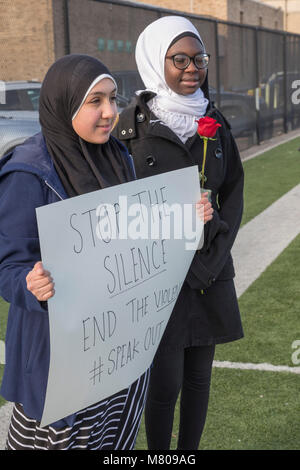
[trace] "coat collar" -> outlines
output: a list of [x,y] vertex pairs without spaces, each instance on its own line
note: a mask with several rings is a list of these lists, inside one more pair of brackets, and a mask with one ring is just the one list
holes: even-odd
[[182,147],[186,152],[186,146],[172,130],[159,119],[153,113],[149,108],[147,104],[148,101],[155,96],[155,93],[148,91],[144,91],[135,97],[128,107],[122,114],[124,113],[124,119],[120,118],[120,124],[117,129],[117,137],[121,140],[130,140],[136,138],[137,134],[137,126],[139,125],[146,124],[145,135],[152,136],[156,136],[173,142]]

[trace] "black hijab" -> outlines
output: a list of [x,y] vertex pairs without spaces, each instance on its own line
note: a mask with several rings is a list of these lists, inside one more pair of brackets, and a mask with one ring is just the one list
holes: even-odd
[[87,90],[96,78],[102,74],[111,75],[107,68],[98,60],[90,56],[78,54],[71,54],[58,59],[49,69],[42,84],[39,107],[39,114],[41,127],[48,151],[53,161],[56,170],[69,197],[71,197],[125,182],[134,179],[128,162],[123,157],[118,144],[112,136],[105,144],[94,144],[87,142],[78,136],[72,126],[72,117],[80,106]]

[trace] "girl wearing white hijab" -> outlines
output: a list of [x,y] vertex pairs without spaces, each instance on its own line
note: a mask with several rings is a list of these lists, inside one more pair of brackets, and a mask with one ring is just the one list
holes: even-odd
[[[196,119],[205,115],[208,104],[208,100],[201,89],[197,88],[195,92],[189,95],[182,95],[177,93],[170,88],[166,82],[165,75],[165,58],[167,51],[175,38],[182,34],[186,35],[189,31],[190,36],[198,39],[202,47],[203,53],[205,53],[205,48],[198,32],[194,26],[185,18],[174,16],[170,22],[170,17],[165,17],[149,25],[140,36],[137,42],[136,49],[136,60],[139,72],[147,89],[157,94],[148,104],[153,113],[173,130],[183,142],[196,133],[197,127]],[[161,33],[163,27],[163,35]]]
[[139,37],[136,46],[136,58],[138,69],[147,90],[138,92],[131,104],[121,113],[116,135],[128,148],[133,157],[138,178],[150,176],[197,164],[202,169],[204,145],[197,132],[197,120],[204,116],[212,117],[218,128],[213,140],[208,140],[205,170],[205,187],[211,190],[213,216],[205,226],[204,246],[195,255],[158,349],[153,363],[145,411],[145,423],[149,449],[170,449],[175,404],[181,390],[178,449],[197,449],[205,423],[208,404],[211,372],[215,345],[241,338],[243,333],[238,305],[233,281],[234,271],[230,252],[241,221],[243,202],[243,170],[238,151],[227,122],[220,112],[213,106],[209,98],[207,72],[209,56],[198,32],[188,19],[177,16],[168,16],[159,19],[146,27]]

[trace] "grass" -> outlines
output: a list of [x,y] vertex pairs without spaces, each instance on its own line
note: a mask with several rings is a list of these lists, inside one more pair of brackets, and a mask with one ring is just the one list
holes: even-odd
[[245,336],[241,341],[219,345],[216,354],[216,360],[229,360],[235,362],[265,362],[277,365],[284,365],[293,366],[291,358],[293,350],[291,346],[294,340],[300,339],[300,323],[299,319],[300,305],[300,266],[299,262],[300,256],[300,234],[294,240],[264,272],[247,290],[239,299],[239,304],[243,319],[243,325]]
[[211,392],[207,421],[201,442],[200,449],[215,450],[294,450],[300,448],[299,443],[300,424],[299,419],[300,406],[299,395],[299,378],[296,374],[264,372],[260,371],[213,369]]
[[[214,368],[212,376],[211,393],[206,424],[199,449],[206,450],[292,450],[299,449],[298,437],[300,432],[299,415],[299,377],[293,374],[265,372],[259,371],[218,369]],[[176,450],[176,440],[178,432],[178,425],[179,419],[177,406],[171,447]],[[137,448],[144,449],[144,427],[142,426],[138,437]]]
[[265,209],[276,200],[282,196],[300,182],[299,172],[300,164],[300,138],[296,138],[264,153],[250,160],[244,162],[245,180],[244,196],[245,204],[242,224],[246,223]]
[[[300,407],[299,384],[299,375],[288,373],[280,373],[244,370],[220,369],[213,369],[211,393],[207,421],[199,449],[258,449],[296,449],[300,449],[299,438],[300,430],[299,417]],[[217,346],[216,359],[243,362],[268,363],[293,366],[291,361],[292,351],[292,342],[300,338],[299,312],[300,308],[300,263],[300,235],[286,249],[249,288],[239,300],[245,334],[245,338],[239,341]],[[300,182],[299,172],[300,156],[300,138],[297,138],[244,163],[245,177],[245,208],[242,224],[246,223]],[[4,339],[8,308],[8,304],[0,298],[0,340]],[[142,423],[137,441],[136,449],[147,449],[144,423]],[[179,418],[177,404],[172,441],[172,449],[176,448]],[[0,366],[0,381],[4,367]],[[4,402],[0,396],[0,406]]]

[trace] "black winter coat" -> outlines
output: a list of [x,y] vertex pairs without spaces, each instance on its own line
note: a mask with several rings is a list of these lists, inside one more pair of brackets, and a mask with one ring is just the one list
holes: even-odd
[[[205,225],[204,245],[201,250],[196,252],[180,294],[175,306],[161,342],[160,349],[166,349],[227,342],[243,336],[239,310],[233,282],[234,272],[233,262],[230,252],[240,225],[243,207],[243,170],[238,150],[231,133],[229,124],[217,109],[210,105],[207,114],[218,121],[221,125],[217,132],[217,140],[208,140],[205,175],[208,177],[204,187],[212,190],[213,219]],[[127,108],[121,113],[118,125],[113,134],[126,145],[133,157],[138,179],[198,164],[200,173],[203,157],[203,140],[196,134],[183,144],[170,128],[160,122],[145,103],[155,95],[150,92],[143,92],[133,100]]]

